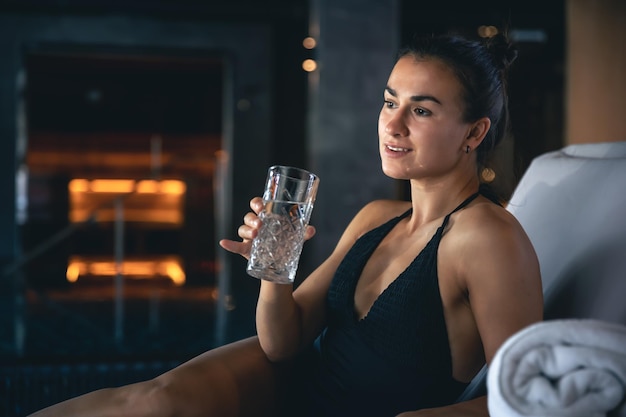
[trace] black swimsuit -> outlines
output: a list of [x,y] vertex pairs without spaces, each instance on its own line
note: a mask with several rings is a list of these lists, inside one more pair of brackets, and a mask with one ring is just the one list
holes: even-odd
[[376,300],[365,318],[360,320],[355,316],[354,299],[355,289],[363,268],[380,242],[399,221],[411,214],[411,210],[370,231],[357,240],[337,269],[327,297],[328,326],[316,342],[317,361],[312,378],[305,378],[308,406],[309,416],[394,416],[400,412],[444,405],[452,403],[467,385],[454,379],[452,375],[451,355],[439,288],[437,268],[437,253],[440,241],[451,214],[463,208],[480,194],[476,193],[468,198],[447,216],[432,238],[404,272],[385,289]]

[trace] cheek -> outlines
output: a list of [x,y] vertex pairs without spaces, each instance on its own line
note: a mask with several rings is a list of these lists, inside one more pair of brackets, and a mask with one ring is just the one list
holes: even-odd
[[437,145],[444,148],[450,148],[462,143],[464,139],[465,135],[465,130],[457,126],[439,126],[431,131],[429,135],[433,142],[436,142]]
[[384,117],[384,116],[382,112],[379,114],[378,123],[378,129],[379,139],[383,140],[382,139],[385,133],[386,120],[385,122]]

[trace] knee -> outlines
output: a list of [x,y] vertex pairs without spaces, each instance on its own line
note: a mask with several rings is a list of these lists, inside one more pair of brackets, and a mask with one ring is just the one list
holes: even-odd
[[118,410],[124,410],[123,415],[130,417],[175,417],[175,412],[174,405],[167,386],[157,378],[152,379],[116,388],[109,388],[111,396]]

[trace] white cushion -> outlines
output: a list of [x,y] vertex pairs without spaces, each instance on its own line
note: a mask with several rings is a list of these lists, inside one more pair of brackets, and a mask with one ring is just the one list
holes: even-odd
[[[535,158],[516,188],[507,208],[520,222],[531,239],[539,259],[546,300],[546,312],[554,316],[595,318],[626,323],[626,142],[612,142],[574,145]],[[552,297],[558,297],[558,308],[550,305]]]

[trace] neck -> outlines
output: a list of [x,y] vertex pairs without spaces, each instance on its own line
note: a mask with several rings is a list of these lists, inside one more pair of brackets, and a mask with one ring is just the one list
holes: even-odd
[[412,180],[411,183],[411,199],[413,211],[411,218],[411,222],[416,226],[443,216],[447,214],[460,204],[464,200],[478,191],[480,184],[477,175],[476,177],[466,178],[462,181],[441,183],[437,184],[425,184]]

